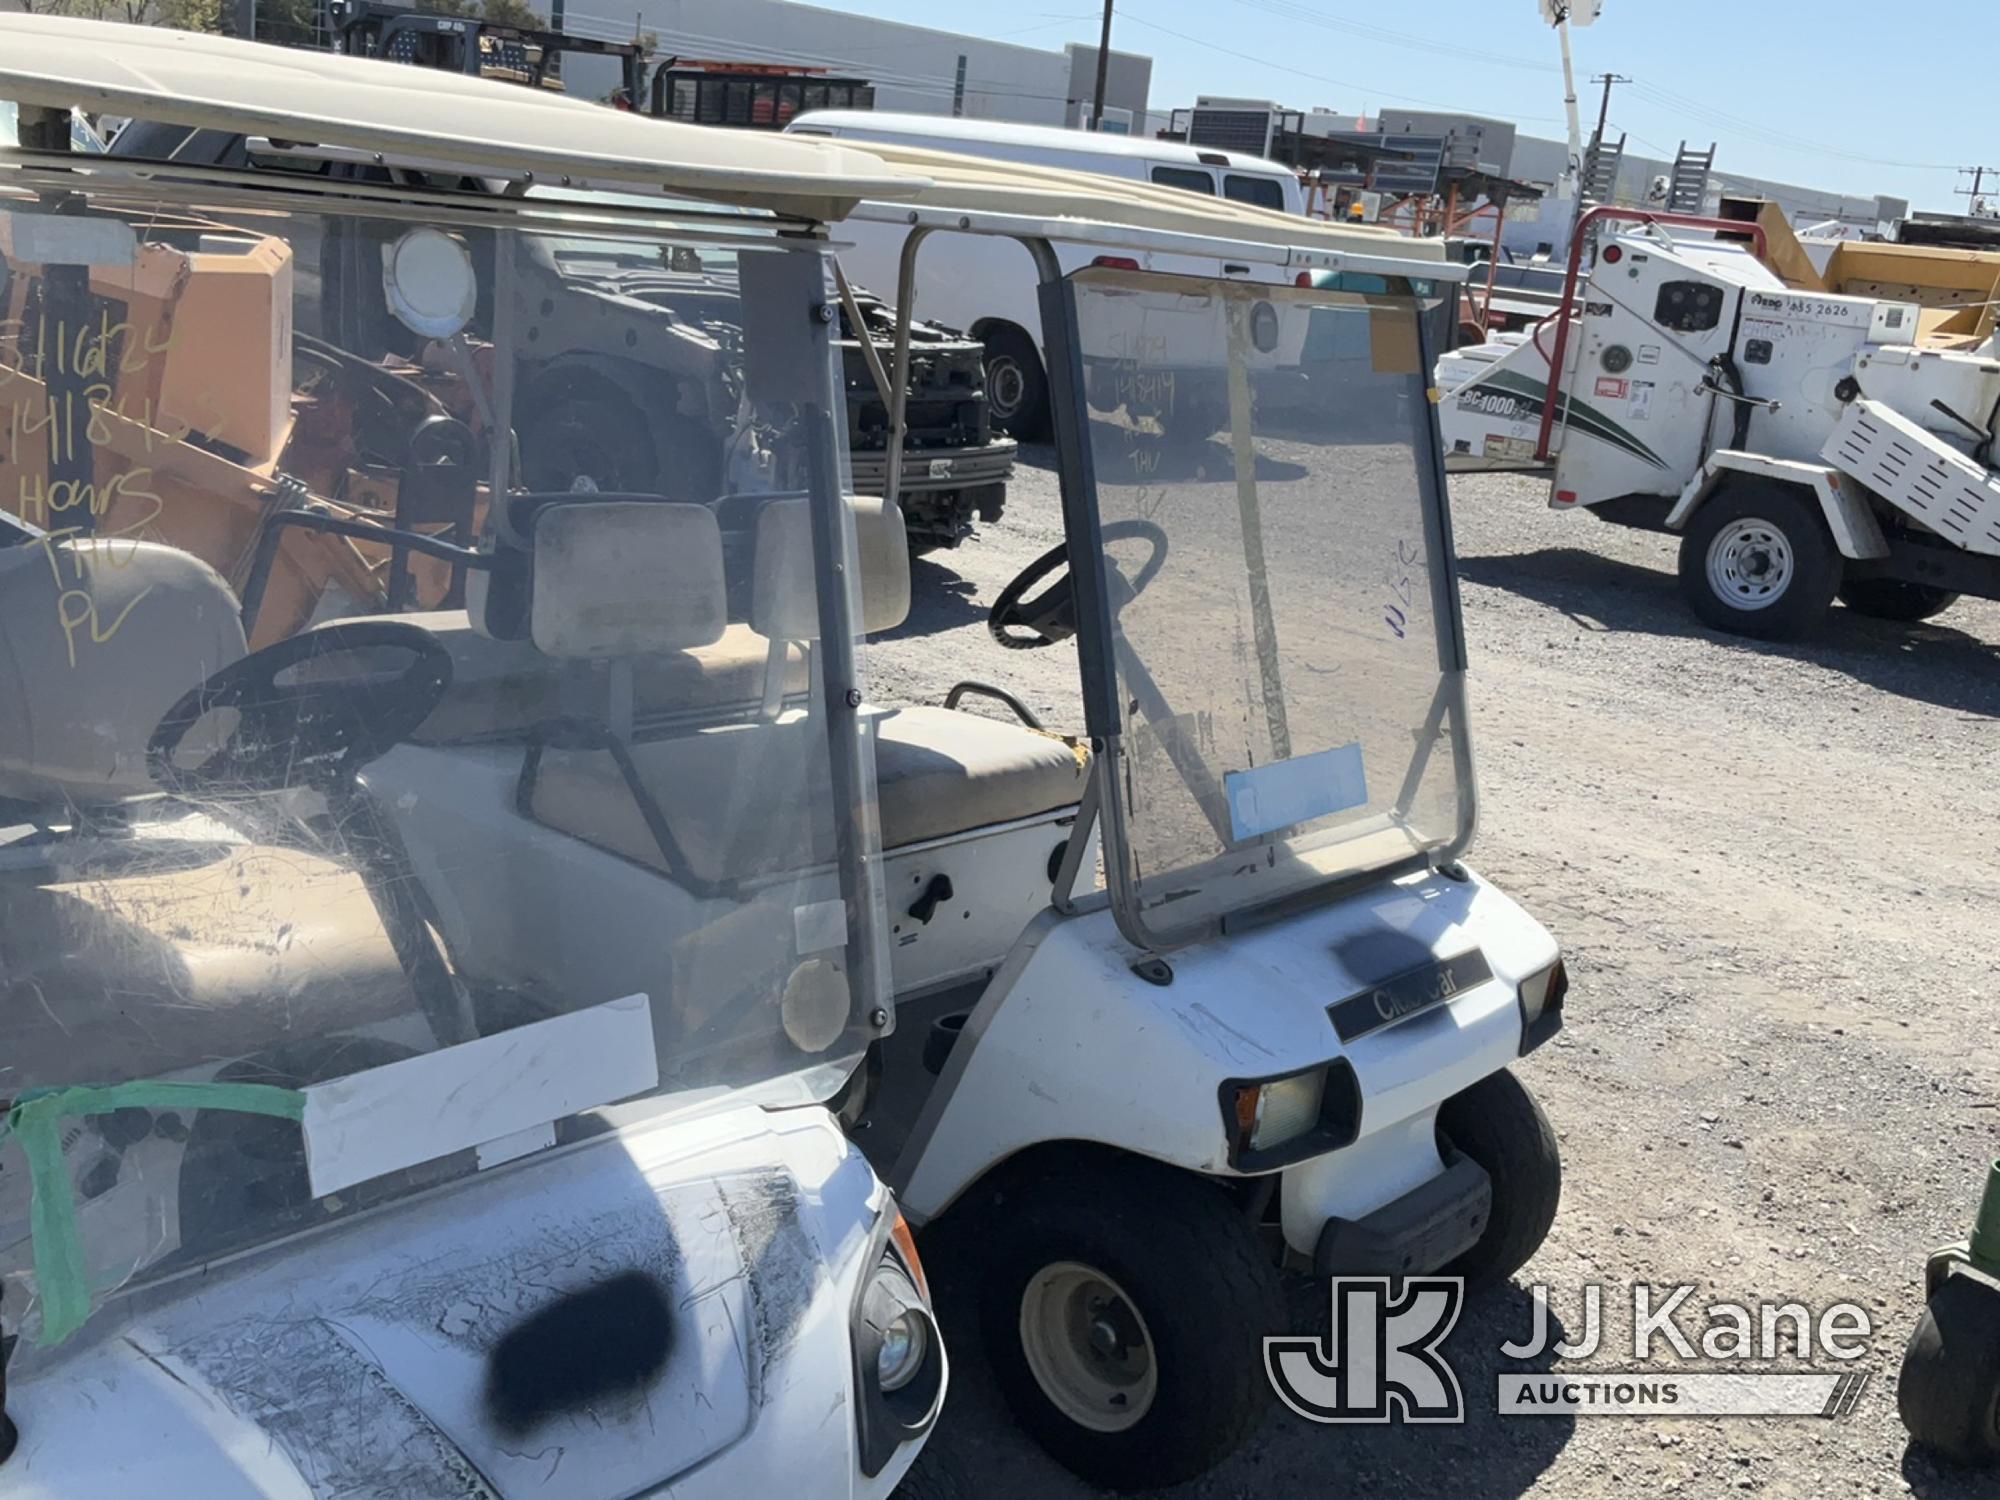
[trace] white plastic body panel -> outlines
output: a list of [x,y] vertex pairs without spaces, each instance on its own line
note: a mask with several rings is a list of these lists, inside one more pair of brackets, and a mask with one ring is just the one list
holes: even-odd
[[1825,447],[1825,457],[1929,529],[1958,546],[1982,555],[2000,558],[2000,475],[1946,444],[1941,439],[1880,402],[1863,397],[1852,402]]
[[[1879,302],[1874,299],[1792,291],[1762,291],[1746,295],[1734,356],[1747,396],[1777,404],[1752,409],[1749,447],[1762,455],[1805,462],[1819,462],[1821,448],[1843,409],[1834,388],[1853,371],[1881,328],[1894,337],[1909,338],[1917,325],[1915,306]],[[1717,444],[1730,444],[1733,416],[1725,409],[1718,418]],[[1893,330],[1887,329],[1892,313],[1896,320]]]
[[1729,474],[1743,474],[1803,488],[1814,495],[1842,556],[1858,560],[1887,558],[1891,547],[1862,487],[1853,483],[1842,484],[1840,474],[1826,464],[1771,458],[1761,454],[1721,449],[1711,455],[1681,493],[1665,522],[1669,530],[1682,530],[1698,508]]
[[1890,345],[1869,350],[1856,364],[1855,374],[1863,395],[1887,405],[1923,429],[1943,436],[1951,446],[1965,450],[1975,440],[1973,433],[1930,403],[1938,402],[1990,433],[2000,412],[2000,356],[1951,350],[1920,349],[1906,345]]
[[[493,984],[556,985],[562,993],[674,995],[675,940],[737,909],[727,899],[705,900],[678,888],[663,875],[519,816],[513,804],[521,753],[518,747],[430,749],[406,744],[371,765],[365,780],[397,820],[404,843],[439,916],[450,950],[476,969],[470,977]],[[886,851],[892,985],[899,995],[989,970],[999,963],[1030,920],[1050,905],[1050,854],[1074,832],[1075,808],[958,838]],[[814,879],[785,885],[774,920],[841,900],[831,868]],[[941,872],[955,891],[926,925],[907,915],[913,899]],[[662,1075],[671,1073],[670,1039],[662,1036]],[[1095,877],[1094,828],[1083,879]],[[634,932],[651,933],[653,942],[632,942]]]
[[[129,1293],[51,1356],[21,1350],[10,1373],[9,1403],[22,1443],[5,1467],[9,1500],[145,1494],[165,1500],[314,1500],[359,1493],[497,1500],[606,1500],[670,1488],[690,1500],[779,1492],[812,1500],[887,1497],[921,1446],[910,1443],[872,1480],[859,1473],[849,1318],[889,1199],[824,1110],[739,1110],[633,1125],[207,1268],[204,1275]],[[488,1355],[509,1330],[565,1295],[633,1270],[655,1281],[673,1317],[666,1360],[643,1395],[549,1414],[527,1435],[503,1432],[487,1406]]]
[[[1051,905],[1051,858],[1075,831],[1075,807],[1055,814],[989,829],[970,836],[892,849],[885,855],[885,886],[889,894],[891,962],[895,994],[907,995],[995,969],[1033,918]],[[940,873],[950,881],[954,895],[939,904],[928,922],[919,922],[908,909]],[[1080,881],[1094,879],[1097,834],[1093,823]]]
[[[775,878],[733,897],[693,895],[660,873],[521,816],[514,806],[522,755],[520,746],[434,748],[403,744],[371,764],[362,782],[394,820],[410,861],[433,907],[449,951],[469,981],[594,1000],[641,993],[652,998],[661,1079],[672,1081],[683,1061],[684,1026],[699,1026],[703,1006],[730,1000],[760,981],[750,963],[734,964],[715,934],[730,928],[748,934],[745,950],[766,956],[842,894],[833,867]],[[678,940],[703,933],[698,954]]]
[[[1045,913],[1021,939],[975,1009],[890,1179],[913,1218],[934,1218],[992,1167],[1032,1145],[1069,1140],[1102,1143],[1201,1173],[1231,1172],[1219,1091],[1226,1080],[1271,1077],[1345,1057],[1355,1070],[1363,1101],[1360,1139],[1354,1145],[1284,1171],[1285,1238],[1294,1248],[1309,1253],[1326,1218],[1364,1216],[1442,1170],[1429,1127],[1440,1102],[1515,1060],[1522,1039],[1517,985],[1557,960],[1555,939],[1505,895],[1475,877],[1465,881],[1427,873],[1380,885],[1304,914],[1174,951],[1172,983],[1162,986],[1141,979],[1107,909],[1067,918]],[[1327,1008],[1408,967],[1481,949],[1495,977],[1441,1006],[1343,1045]]]

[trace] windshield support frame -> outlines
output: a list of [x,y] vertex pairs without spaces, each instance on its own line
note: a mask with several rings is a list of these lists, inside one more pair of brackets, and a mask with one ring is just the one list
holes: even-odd
[[[1427,548],[1440,678],[1423,736],[1397,796],[1397,808],[1406,811],[1440,734],[1450,733],[1462,816],[1454,838],[1424,855],[1330,878],[1315,885],[1236,906],[1190,926],[1162,929],[1149,921],[1131,867],[1117,666],[1124,656],[1099,567],[1071,567],[1077,607],[1077,641],[1088,728],[1097,757],[1100,827],[1113,917],[1126,940],[1150,952],[1168,952],[1268,910],[1288,911],[1412,869],[1454,863],[1469,845],[1477,823],[1477,805],[1465,700],[1466,646],[1436,401],[1425,401],[1425,417],[1410,433]],[[1102,555],[1101,521],[1083,390],[1080,315],[1074,282],[1060,272],[1051,251],[1040,288],[1044,338],[1067,536],[1073,557]],[[1398,276],[1399,295],[1411,301],[1420,370],[1431,371],[1438,356],[1429,321],[1408,276]],[[1188,786],[1213,823],[1216,812],[1196,782],[1209,780],[1204,766]],[[1140,689],[1152,689],[1151,678],[1140,667]],[[1249,434],[1231,432],[1239,447]]]
[[1439,353],[1413,279],[1422,278],[1441,286],[1463,280],[1470,268],[1395,256],[1355,255],[1279,245],[1211,241],[1197,236],[1099,223],[1083,224],[988,212],[970,214],[863,202],[852,217],[894,223],[905,231],[898,269],[896,346],[890,405],[892,445],[902,423],[909,328],[914,316],[917,253],[939,231],[1016,240],[1034,261],[1066,544],[1070,551],[1084,722],[1093,753],[1093,800],[1114,920],[1125,940],[1146,951],[1167,952],[1267,909],[1288,909],[1418,868],[1455,862],[1471,841],[1478,817],[1465,704],[1465,640],[1436,401],[1426,400],[1426,418],[1413,429],[1417,482],[1429,553],[1441,681],[1427,722],[1440,726],[1421,744],[1396,805],[1406,807],[1438,736],[1448,724],[1456,758],[1461,817],[1459,830],[1446,845],[1390,866],[1332,877],[1321,884],[1224,911],[1192,928],[1158,931],[1147,922],[1130,871],[1127,811],[1121,779],[1125,753],[1118,683],[1118,639],[1101,567],[1075,567],[1074,558],[1101,558],[1103,543],[1086,397],[1077,293],[1055,250],[1055,242],[1246,260],[1268,265],[1382,274],[1412,303],[1421,370],[1432,371]]

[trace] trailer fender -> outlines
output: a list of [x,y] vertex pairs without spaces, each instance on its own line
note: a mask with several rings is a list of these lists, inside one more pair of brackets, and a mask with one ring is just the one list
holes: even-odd
[[1701,504],[1732,474],[1742,474],[1808,489],[1816,498],[1840,553],[1851,560],[1880,560],[1890,556],[1890,546],[1862,488],[1827,465],[1782,459],[1736,450],[1716,450],[1683,489],[1666,520],[1667,529],[1681,532]]

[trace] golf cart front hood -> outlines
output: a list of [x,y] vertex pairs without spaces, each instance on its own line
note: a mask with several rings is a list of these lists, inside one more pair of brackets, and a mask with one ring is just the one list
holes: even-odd
[[100,1311],[72,1348],[16,1362],[8,1406],[22,1437],[0,1480],[15,1500],[122,1494],[231,1500],[235,1497],[387,1495],[595,1500],[653,1492],[701,1465],[723,1491],[755,1492],[801,1463],[835,1474],[853,1471],[847,1323],[882,1191],[821,1111],[736,1110],[720,1117],[635,1129],[493,1173]]

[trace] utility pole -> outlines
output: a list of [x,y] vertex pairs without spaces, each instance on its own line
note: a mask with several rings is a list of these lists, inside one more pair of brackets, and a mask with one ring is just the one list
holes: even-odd
[[1092,132],[1100,130],[1105,107],[1114,0],[1105,0],[1099,49],[1096,64],[1096,73],[1091,124]]
[[1616,84],[1634,82],[1630,77],[1608,73],[1593,77],[1590,82],[1603,84],[1602,101],[1593,140],[1593,147],[1601,147],[1607,127],[1609,106],[1612,87]]
[[1972,178],[1972,186],[1955,190],[1955,195],[1967,197],[1972,212],[1976,214],[1980,211],[1985,198],[1984,179],[1988,174],[2000,179],[2000,168],[1985,166],[1976,166],[1959,169],[1959,176]]

